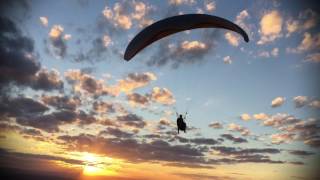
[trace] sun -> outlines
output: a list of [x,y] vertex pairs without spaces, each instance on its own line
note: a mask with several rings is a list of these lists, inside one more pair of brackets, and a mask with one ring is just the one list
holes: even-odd
[[81,160],[85,161],[84,162],[83,169],[83,174],[87,176],[105,176],[114,174],[114,171],[106,166],[106,164],[111,164],[112,162],[112,158],[102,157],[96,155],[91,153],[84,152],[82,155]]

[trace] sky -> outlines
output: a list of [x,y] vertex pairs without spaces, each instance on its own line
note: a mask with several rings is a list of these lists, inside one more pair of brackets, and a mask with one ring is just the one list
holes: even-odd
[[[220,180],[279,179],[319,179],[320,145],[320,99],[319,82],[320,55],[319,8],[315,1],[281,0],[242,1],[178,0],[91,1],[87,0],[57,1],[38,0],[22,1],[0,2],[0,162],[1,176],[17,179],[116,179],[126,180],[145,179],[216,179]],[[250,39],[248,43],[237,33],[223,29],[211,28],[188,30],[168,36],[149,45],[129,61],[123,59],[125,50],[130,41],[145,27],[167,17],[191,13],[208,14],[225,18],[235,23],[246,31]],[[176,113],[186,115],[187,130],[178,134],[176,124]]]

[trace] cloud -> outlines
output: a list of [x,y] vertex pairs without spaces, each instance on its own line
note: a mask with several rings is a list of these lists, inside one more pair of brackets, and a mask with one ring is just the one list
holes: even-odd
[[128,114],[124,115],[120,115],[116,117],[116,120],[122,123],[123,123],[128,126],[138,128],[142,128],[146,126],[146,122],[144,121],[143,121],[142,117],[138,116],[135,114]]
[[175,5],[175,6],[184,4],[189,5],[191,5],[195,3],[195,1],[193,0],[169,0],[169,4],[171,5]]
[[316,109],[320,109],[320,100],[312,100],[309,104],[309,106]]
[[149,100],[148,96],[141,95],[137,93],[132,93],[127,95],[127,99],[131,105],[135,106],[139,105],[141,106],[145,106],[149,104],[150,103]]
[[72,37],[72,35],[70,34],[65,34],[63,37],[63,39],[67,41],[71,39]]
[[206,138],[196,138],[192,139],[189,139],[189,142],[194,143],[199,145],[201,144],[212,145],[219,144],[219,141],[215,140],[216,139]]
[[110,87],[105,85],[105,83],[103,79],[98,79],[98,80],[93,76],[89,74],[85,73],[78,69],[68,69],[64,74],[65,77],[68,83],[71,85],[74,92],[79,93],[83,95],[90,95],[96,97],[98,97],[102,95],[117,95],[115,94],[119,92],[114,92],[114,90]]
[[279,48],[273,48],[271,52],[271,54],[273,57],[277,57],[279,53]]
[[39,18],[41,24],[45,27],[49,26],[48,25],[48,18],[44,16],[43,16]]
[[166,162],[187,163],[191,164],[192,163],[204,163],[204,156],[200,149],[193,147],[189,145],[172,145],[162,140],[153,140],[149,142],[144,141],[140,142],[134,139],[119,139],[98,137],[90,135],[84,134],[79,134],[81,135],[73,136],[65,135],[58,138],[65,143],[71,150],[80,150],[108,155],[108,157],[112,157],[124,159],[130,162],[145,162],[147,161],[152,162],[161,161]]
[[294,139],[295,135],[296,134],[288,133],[283,133],[281,134],[275,134],[271,135],[273,145],[274,144],[278,144],[291,142]]
[[273,57],[277,57],[279,54],[279,48],[273,48],[270,52],[268,51],[260,51],[257,56],[259,57],[268,58]]
[[95,101],[92,105],[94,111],[100,113],[112,113],[116,112],[116,107],[111,103],[106,102],[102,101]]
[[257,113],[259,114],[254,114],[253,117],[257,120],[265,120],[269,118],[269,116],[267,114],[263,113]]
[[121,3],[118,2],[114,4],[113,8],[106,6],[103,11],[102,13],[104,17],[105,18],[116,28],[121,28],[119,29],[127,30],[131,29],[135,24],[139,27],[143,27],[152,23],[153,21],[152,19],[148,18],[149,13],[151,12],[153,8],[145,3],[140,1],[134,1],[130,2],[124,1]]
[[111,36],[105,35],[103,37],[103,45],[106,47],[110,46],[113,42],[112,41],[110,37]]
[[[199,63],[203,62],[205,55],[209,54],[214,47],[216,42],[211,40],[220,38],[219,31],[215,30],[204,30],[200,38],[202,40],[196,40],[192,41],[184,40],[183,41],[175,39],[173,42],[171,37],[171,39],[165,39],[158,42],[158,47],[154,54],[145,62],[149,66],[156,66],[160,67],[162,66],[169,65],[175,69],[180,67],[180,65],[187,64],[192,64]],[[163,52],[168,52],[164,55]]]
[[305,59],[305,61],[310,62],[316,63],[320,63],[320,53],[314,53],[307,55]]
[[[250,19],[250,14],[249,14],[247,9],[243,10],[236,16],[235,23],[236,24],[238,25],[246,31],[250,39],[251,39],[253,35],[253,31],[252,30],[254,25],[252,24],[248,24],[247,20]],[[239,36],[236,36],[239,42],[240,39]]]
[[246,121],[250,120],[251,118],[251,116],[249,114],[245,113],[241,115],[240,114],[240,119]]
[[73,96],[67,96],[55,95],[51,96],[47,95],[42,95],[41,98],[41,100],[44,104],[52,106],[60,110],[63,109],[70,110],[74,110],[81,105],[81,100],[79,97]]
[[32,79],[32,83],[31,85],[33,89],[38,90],[44,90],[49,91],[54,89],[58,89],[62,90],[64,85],[62,79],[60,78],[60,74],[57,70],[53,69],[50,71],[49,71],[46,69],[40,69],[42,70],[38,71]]
[[293,102],[294,102],[296,108],[300,108],[306,105],[308,101],[308,97],[306,96],[297,96],[293,98]]
[[208,1],[205,5],[206,10],[209,12],[214,12],[212,11],[216,10],[216,3],[213,1],[209,2]]
[[282,105],[285,101],[285,98],[283,97],[276,97],[276,98],[272,100],[271,105],[271,107],[278,107]]
[[118,138],[130,138],[135,134],[125,132],[117,128],[107,127],[106,130],[101,131],[100,130],[99,135],[111,135]]
[[263,121],[263,125],[267,126],[280,127],[286,125],[292,124],[300,121],[300,119],[298,119],[295,117],[286,113],[278,113],[276,114],[271,116]]
[[156,102],[159,103],[166,105],[170,105],[176,102],[175,101],[175,100],[173,96],[172,92],[165,88],[154,87],[152,90],[151,95],[150,93],[150,98],[151,100]]
[[0,149],[0,153],[1,159],[7,158],[7,159],[12,161],[13,159],[17,160],[21,159],[30,160],[35,160],[54,161],[58,161],[63,162],[69,164],[76,165],[80,165],[84,164],[84,162],[80,160],[66,158],[57,156],[41,154],[35,154],[27,153],[15,152],[9,151],[5,149]]
[[67,110],[63,110],[59,111],[53,112],[52,113],[44,115],[27,115],[19,117],[16,120],[18,124],[25,126],[30,126],[39,129],[49,132],[58,132],[59,130],[59,125],[75,122],[77,117],[77,115],[75,112]]
[[[30,87],[37,90],[39,89],[46,90],[61,89],[63,83],[59,79],[59,73],[55,70],[49,71],[45,69],[41,69],[40,64],[34,51],[34,45],[33,40],[23,35],[21,31],[14,22],[9,19],[5,17],[0,17],[0,31],[2,35],[0,36],[0,40],[2,44],[0,48],[0,55],[2,59],[0,63],[0,90],[2,95],[9,93],[8,89],[12,86],[26,87]],[[3,91],[6,87],[7,91]]]
[[245,139],[240,137],[234,137],[233,135],[229,134],[222,134],[221,137],[231,141],[234,143],[246,143],[249,142]]
[[319,122],[320,122],[318,119],[311,118],[304,120],[298,119],[291,115],[279,113],[275,115],[264,121],[263,124],[267,126],[271,126],[278,129],[281,133],[276,133],[271,135],[272,143],[276,144],[287,143],[294,141],[301,141],[308,145],[312,147],[318,148],[320,144],[320,137],[319,130],[320,126]]
[[315,49],[319,49],[320,43],[320,33],[315,34],[313,35],[308,32],[305,32],[303,36],[303,38],[299,45],[295,48],[287,48],[286,51],[290,53],[302,53],[308,51],[314,50]]
[[232,64],[232,61],[230,56],[226,56],[223,58],[223,62],[226,64]]
[[312,155],[316,154],[315,153],[307,151],[301,150],[289,150],[288,152],[293,155],[304,157]]
[[152,81],[156,80],[157,79],[156,75],[150,72],[146,72],[142,73],[129,73],[127,77],[124,79],[119,80],[118,82],[113,88],[116,94],[119,94],[120,92],[129,93],[133,91],[135,89],[146,86],[147,85]]
[[[64,28],[60,25],[53,25],[49,33],[50,44],[49,51],[50,49],[52,54],[53,52],[53,56],[54,55],[58,58],[64,58],[66,54],[67,50],[66,40],[64,37]],[[70,37],[71,39],[71,35],[69,35]]]
[[294,17],[288,18],[290,19],[286,21],[286,28],[287,32],[286,37],[289,37],[292,33],[297,32],[304,31],[312,28],[316,26],[318,21],[319,21],[319,17],[318,13],[310,9],[307,9],[299,13],[298,18]]
[[281,37],[282,25],[283,22],[281,14],[276,10],[273,10],[268,12],[263,15],[260,21],[260,27],[259,32],[261,36],[260,40],[256,43],[260,45],[270,42],[271,42],[275,40],[280,37]]
[[3,97],[2,99],[1,97],[0,110],[0,117],[3,116],[14,117],[25,116],[31,114],[41,114],[50,109],[46,106],[47,105],[41,103],[30,98],[25,97],[21,97],[11,98]]
[[220,122],[213,122],[209,124],[209,127],[216,129],[220,129],[224,127],[223,126]]
[[234,123],[232,123],[228,125],[228,130],[233,131],[239,132],[242,134],[240,135],[246,136],[250,134],[250,131],[248,129]]
[[279,149],[271,148],[260,148],[262,149],[254,148],[237,148],[233,147],[217,146],[213,146],[210,148],[217,151],[221,154],[226,155],[241,155],[239,156],[254,154],[279,154],[281,151]]
[[225,38],[229,43],[229,44],[233,46],[237,46],[239,45],[240,37],[239,37],[236,35],[234,34],[236,33],[228,32],[226,33],[225,34]]

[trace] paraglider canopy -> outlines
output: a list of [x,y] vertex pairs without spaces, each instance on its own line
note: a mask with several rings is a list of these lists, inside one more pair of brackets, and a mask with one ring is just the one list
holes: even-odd
[[244,39],[247,43],[249,40],[247,33],[241,28],[239,26],[228,20],[223,18],[206,14],[186,14],[184,15],[180,15],[167,18],[156,22],[147,27],[137,34],[129,44],[126,49],[124,56],[124,59],[128,61],[136,55],[136,54],[147,46],[160,39],[175,33],[187,30],[199,28],[221,28],[233,31],[238,33],[243,36]]

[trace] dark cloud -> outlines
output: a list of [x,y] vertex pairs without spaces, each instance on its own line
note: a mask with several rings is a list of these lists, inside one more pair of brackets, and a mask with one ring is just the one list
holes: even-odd
[[60,136],[59,139],[64,141],[66,145],[75,150],[78,150],[96,152],[106,154],[110,157],[114,157],[126,159],[130,161],[138,162],[143,161],[164,161],[173,162],[196,163],[205,163],[204,155],[199,149],[191,147],[190,145],[172,145],[162,140],[154,140],[150,142],[139,142],[134,139],[118,139],[98,137],[91,135],[82,134],[78,136]]
[[36,154],[32,154],[16,152],[11,152],[5,149],[0,149],[0,154],[1,158],[9,158],[7,157],[15,158],[13,157],[17,158],[34,159],[43,160],[56,161],[60,161],[65,163],[79,165],[84,164],[84,162],[80,160],[70,159],[65,158],[56,156],[48,155]]
[[99,134],[102,135],[110,135],[114,136],[118,138],[130,138],[135,134],[125,132],[117,128],[108,127],[108,128],[105,129],[107,130],[100,131]]
[[149,102],[149,100],[147,96],[141,95],[137,93],[132,93],[127,95],[127,100],[131,103],[135,105],[135,104],[142,105],[147,105]]
[[189,142],[194,143],[199,145],[202,144],[210,145],[214,145],[219,143],[220,142],[214,139],[206,138],[193,138],[195,139],[190,139]]
[[116,112],[116,110],[113,104],[111,103],[100,101],[95,101],[93,104],[93,110],[95,110],[95,112],[108,113],[112,113]]
[[183,168],[193,168],[208,169],[214,169],[214,167],[209,165],[192,164],[183,163],[167,163],[162,165],[167,166],[171,166]]
[[220,136],[228,140],[233,141],[233,143],[246,143],[249,142],[245,139],[240,137],[234,137],[233,135],[229,134],[223,134]]
[[40,65],[34,51],[34,43],[32,39],[23,35],[21,31],[14,22],[6,17],[0,16],[0,55],[1,59],[0,66],[0,87],[1,95],[7,92],[3,91],[8,89],[10,85],[27,86],[31,87],[36,90],[40,89],[44,90],[61,89],[63,84],[55,71],[48,72],[47,70],[40,70]]
[[134,127],[139,128],[143,128],[146,124],[147,123],[143,121],[142,117],[138,116],[135,114],[127,114],[125,115],[118,116],[117,115],[116,120],[124,123],[125,125]]
[[77,114],[75,112],[67,110],[60,110],[62,111],[53,112],[49,114],[41,115],[27,115],[19,117],[16,119],[17,123],[26,126],[30,126],[36,128],[41,129],[48,132],[55,132],[59,131],[59,125],[75,122],[77,118]]
[[53,89],[58,89],[62,90],[63,88],[63,81],[61,80],[58,72],[54,70],[49,71],[44,69],[41,70],[37,72],[37,73],[32,80],[32,82],[31,87],[36,90],[44,90],[49,91]]
[[41,131],[40,131],[36,129],[24,128],[26,129],[24,129],[19,133],[28,135],[33,136],[42,136],[42,135]]
[[52,96],[42,95],[41,100],[47,105],[49,105],[61,110],[62,109],[71,110],[75,110],[80,104],[81,106],[81,100],[80,98],[75,96],[71,97],[66,95],[64,96]]
[[0,88],[3,88],[11,83],[15,83],[20,85],[28,85],[38,70],[40,70],[40,65],[34,56],[34,45],[33,40],[27,37],[23,36],[21,32],[13,21],[5,17],[0,17],[0,55],[1,59],[0,66]]
[[39,114],[43,113],[48,110],[48,107],[41,103],[30,98],[22,97],[10,98],[4,97],[0,99],[0,116],[16,117],[29,115],[32,114]]
[[244,149],[240,148],[229,147],[223,146],[213,146],[212,149],[217,151],[221,154],[228,155],[238,155],[255,154],[265,154],[263,153],[270,154],[276,154],[280,153],[280,149],[268,148],[261,149],[251,148]]
[[304,157],[304,156],[308,156],[313,155],[316,153],[302,150],[289,150],[288,152],[291,154]]
[[84,111],[80,110],[77,114],[78,123],[81,125],[86,125],[91,124],[97,122],[97,120],[93,114],[92,113],[88,113]]
[[227,176],[219,176],[211,175],[203,174],[199,174],[183,173],[174,173],[175,175],[180,176],[184,178],[195,180],[230,180],[234,179],[234,178]]
[[51,44],[53,47],[53,53],[57,55],[58,57],[63,58],[65,57],[67,50],[67,46],[65,40],[64,41],[61,35],[60,37],[55,39],[51,39]]

